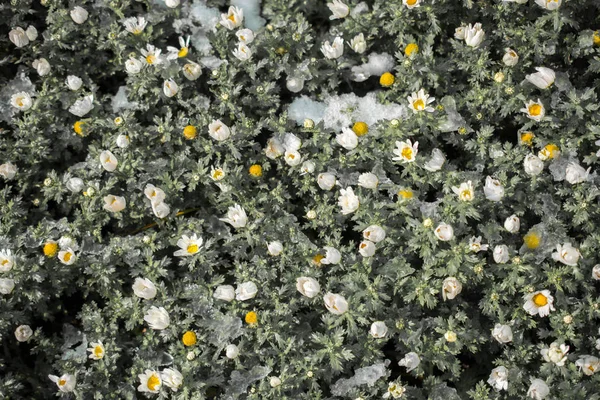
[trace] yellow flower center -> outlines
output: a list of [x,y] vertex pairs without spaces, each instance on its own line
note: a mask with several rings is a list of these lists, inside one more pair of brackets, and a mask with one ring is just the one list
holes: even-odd
[[182,338],[182,341],[185,346],[192,346],[196,344],[197,342],[197,337],[195,333],[191,331],[186,331],[188,332],[185,332]]
[[178,55],[178,57],[182,58],[187,56],[189,50],[188,47],[183,47],[179,50]]
[[593,37],[593,41],[594,45],[599,46],[600,46],[600,31],[595,31]]
[[58,246],[56,243],[49,242],[44,245],[43,248],[44,255],[48,257],[53,257],[57,254]]
[[258,323],[257,322],[257,313],[253,311],[251,311],[247,313],[245,317],[245,322],[250,325]]
[[407,57],[411,56],[411,54],[418,52],[419,48],[417,44],[413,43],[409,43],[405,48],[405,54]]
[[412,159],[413,155],[413,151],[412,148],[407,146],[402,149],[401,152],[402,157],[408,160]]
[[82,136],[83,130],[83,125],[86,124],[82,121],[76,121],[73,126],[74,131],[79,135]]
[[539,294],[534,295],[532,300],[537,307],[542,307],[548,304],[548,300],[546,296],[545,296],[541,293],[537,293]]
[[559,152],[559,147],[554,144],[547,144],[542,151],[542,154],[546,157],[552,159],[556,157]]
[[22,97],[18,97],[16,101],[16,102],[19,107],[23,107],[23,99]]
[[413,198],[414,194],[412,190],[408,189],[403,189],[398,192],[398,195],[404,199],[409,199]]
[[420,111],[424,110],[425,106],[425,104],[423,100],[421,99],[417,99],[417,100],[413,102],[413,108],[419,111]]
[[541,240],[540,236],[536,233],[534,232],[530,232],[524,236],[524,243],[527,248],[532,249],[536,249],[540,244]]
[[395,81],[395,79],[394,75],[389,72],[385,72],[385,73],[381,75],[380,80],[380,84],[384,87],[389,87],[393,85]]
[[102,357],[104,352],[101,346],[96,346],[94,349],[94,355],[99,358],[101,358]]
[[353,125],[352,129],[357,136],[362,136],[368,133],[369,129],[368,125],[364,122],[361,121],[357,122]]
[[542,111],[542,107],[541,105],[536,103],[537,104],[533,104],[528,107],[528,111],[531,116],[538,116],[540,115]]
[[154,391],[159,384],[160,386],[160,381],[159,377],[155,374],[153,374],[148,378],[147,385],[149,389]]
[[295,159],[295,155],[291,153],[289,155],[288,153],[288,158],[293,159]]
[[142,29],[138,28],[134,28],[132,32],[134,35],[138,35],[142,33]]
[[65,379],[61,379],[58,381],[58,385],[60,386],[64,386],[66,384],[66,380]]
[[534,132],[522,132],[520,138],[522,143],[523,143],[530,146],[532,143],[532,141],[535,136],[533,133]]
[[255,177],[259,177],[262,176],[262,167],[256,163],[249,168],[249,174]]
[[235,23],[235,18],[234,14],[230,14],[232,15],[229,15],[227,19],[228,19]]
[[66,262],[70,261],[70,260],[72,256],[72,254],[70,252],[66,252],[63,257],[64,261]]
[[225,174],[220,170],[215,170],[213,173],[212,177],[216,180],[223,176]]
[[185,139],[190,140],[194,139],[197,135],[197,131],[196,127],[192,125],[189,125],[184,128],[183,133]]
[[146,62],[149,64],[154,64],[155,60],[156,62],[156,57],[152,54],[148,54],[150,55],[146,56]]
[[418,1],[419,0],[407,0],[407,5],[411,6],[415,5]]
[[321,265],[321,261],[325,256],[321,254],[318,254],[314,256],[312,260],[315,265],[319,266]]
[[467,189],[465,190],[463,190],[460,195],[461,199],[467,201],[472,199],[472,194],[471,190]]
[[191,254],[195,254],[199,249],[198,245],[194,244],[190,244],[192,245],[188,245],[187,250],[187,252]]

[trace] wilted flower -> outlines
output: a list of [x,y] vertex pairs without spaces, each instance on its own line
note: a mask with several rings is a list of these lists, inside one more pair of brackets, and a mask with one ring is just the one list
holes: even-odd
[[493,369],[491,372],[487,382],[497,391],[503,390],[507,390],[508,386],[508,370],[504,366],[500,366]]

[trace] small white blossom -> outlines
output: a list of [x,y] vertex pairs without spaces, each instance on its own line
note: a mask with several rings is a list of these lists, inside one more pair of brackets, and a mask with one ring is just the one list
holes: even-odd
[[388,331],[388,329],[384,321],[377,321],[372,324],[369,332],[372,337],[377,338],[382,338],[386,336]]
[[341,146],[347,150],[351,150],[355,149],[358,145],[358,138],[352,129],[344,127],[341,134],[336,135],[336,142]]
[[491,372],[487,382],[497,391],[504,390],[508,390],[508,370],[504,366],[500,366],[493,369]]
[[12,29],[9,33],[9,39],[16,47],[21,48],[26,46],[29,44],[30,40],[26,32],[23,28],[19,27]]
[[168,312],[162,307],[159,308],[153,305],[146,313],[144,316],[144,321],[146,321],[151,329],[158,330],[163,330],[167,328],[170,324],[170,320]]
[[179,88],[176,82],[171,79],[167,80],[165,80],[163,84],[163,92],[166,97],[173,97],[178,93],[179,89]]
[[40,76],[43,76],[48,75],[51,69],[50,63],[44,58],[40,58],[33,61],[32,66],[37,71]]
[[492,335],[498,342],[503,344],[511,342],[513,339],[513,335],[511,327],[507,325],[500,324],[496,324],[493,329],[492,331]]
[[520,227],[520,220],[517,216],[513,214],[506,219],[504,223],[504,227],[508,232],[512,233],[516,233],[519,231]]
[[321,48],[321,51],[326,58],[331,59],[337,59],[343,55],[343,50],[344,42],[341,37],[336,37],[331,45],[329,41],[325,41]]
[[578,184],[587,181],[590,173],[591,167],[586,170],[577,163],[571,162],[566,168],[565,175],[565,179],[571,184]]
[[32,107],[33,103],[32,97],[28,93],[24,92],[19,92],[12,95],[11,98],[11,105],[20,111],[24,111],[28,110]]
[[245,211],[240,205],[236,204],[232,207],[229,206],[227,216],[223,218],[218,219],[230,224],[235,228],[242,228],[246,226],[248,219]]
[[76,376],[69,374],[64,374],[60,377],[53,375],[48,375],[49,379],[56,384],[60,392],[70,392],[74,391],[76,384]]
[[350,186],[345,189],[340,189],[340,195],[338,198],[338,204],[341,208],[341,213],[344,215],[350,214],[354,212],[358,209],[360,204],[359,199],[354,193],[353,189]]
[[171,368],[165,368],[161,373],[162,383],[166,386],[170,388],[173,392],[177,392],[180,387],[182,386],[183,382],[183,376],[178,370]]
[[360,186],[369,189],[376,189],[379,183],[378,176],[370,172],[366,173],[362,173],[360,176],[359,174],[358,182],[358,186]]
[[25,342],[29,340],[33,334],[33,331],[29,325],[21,325],[16,328],[16,329],[14,333],[17,340],[17,341],[21,342]]
[[356,53],[361,54],[365,52],[366,50],[367,44],[363,33],[360,33],[353,38],[352,38],[349,44],[350,46]]
[[77,76],[73,75],[69,75],[66,80],[66,84],[69,89],[73,91],[76,91],[80,89],[83,83],[82,79]]
[[230,6],[227,14],[221,14],[221,19],[219,23],[223,26],[229,30],[232,30],[242,25],[243,19],[244,17],[242,9],[234,6]]
[[136,296],[147,300],[151,299],[155,297],[157,293],[156,287],[153,282],[146,278],[140,278],[136,278],[132,287],[133,291]]
[[434,233],[437,238],[442,241],[447,241],[451,240],[454,236],[454,232],[452,227],[448,224],[442,222],[435,228]]
[[238,285],[235,291],[236,295],[236,300],[243,301],[248,300],[253,298],[257,295],[258,289],[255,283],[251,281],[249,281]]
[[535,176],[539,175],[543,171],[544,165],[543,161],[540,158],[533,154],[528,154],[524,160],[524,170],[528,175]]
[[461,293],[462,289],[462,285],[460,281],[454,277],[448,277],[443,281],[442,286],[442,295],[444,300],[450,300],[454,299],[457,295]]
[[415,369],[419,366],[421,360],[417,353],[413,352],[408,352],[398,363],[399,366],[403,366],[407,368],[407,372],[409,372]]
[[336,294],[329,292],[323,298],[326,307],[328,311],[336,315],[340,315],[348,311],[348,304],[346,300],[342,295]]
[[576,266],[581,255],[578,249],[574,247],[569,243],[562,244],[558,244],[556,252],[552,254],[552,258],[556,261],[558,261],[566,265],[571,266]]
[[318,282],[314,278],[310,277],[301,277],[296,279],[296,289],[304,296],[310,298],[314,298],[320,291],[320,286]]
[[331,20],[342,19],[348,16],[350,11],[349,6],[344,3],[340,0],[334,0],[326,4],[332,13],[332,15],[328,18]]
[[531,384],[527,392],[527,396],[535,400],[541,400],[545,398],[549,394],[550,390],[546,383],[543,380],[535,378],[537,379],[531,379]]
[[556,342],[552,342],[549,348],[543,348],[540,352],[542,356],[546,362],[551,362],[559,366],[564,366],[567,359],[567,354],[569,350],[569,346],[562,344],[560,345]]
[[70,11],[70,15],[73,21],[77,24],[83,24],[88,18],[89,14],[87,10],[80,6],[76,6]]
[[505,48],[505,53],[503,57],[503,62],[506,66],[510,66],[510,67],[514,66],[518,63],[519,59],[519,57],[517,53],[513,50],[509,48]]
[[492,178],[492,177],[488,176],[485,181],[484,192],[485,196],[488,200],[495,201],[500,201],[503,197],[505,192],[504,188],[498,180]]
[[222,300],[229,302],[232,301],[235,297],[235,290],[233,286],[229,285],[221,285],[216,288],[214,292],[213,297],[217,299]]
[[544,67],[536,67],[537,72],[532,74],[526,75],[526,80],[528,81],[540,89],[545,89],[550,87],[554,83],[555,79],[555,73],[552,69]]
[[210,136],[214,139],[218,141],[223,141],[230,137],[231,131],[229,127],[219,120],[213,120],[208,127],[208,132]]
[[505,245],[496,245],[493,252],[493,257],[495,262],[500,264],[504,264],[508,261],[510,257],[510,253],[508,247]]
[[465,35],[464,39],[467,46],[476,48],[482,43],[485,36],[485,32],[483,31],[480,23],[473,24],[475,25],[469,24],[465,29]]
[[82,117],[89,113],[93,108],[93,102],[94,98],[93,95],[88,95],[83,98],[79,99],[69,108],[69,112],[79,117]]

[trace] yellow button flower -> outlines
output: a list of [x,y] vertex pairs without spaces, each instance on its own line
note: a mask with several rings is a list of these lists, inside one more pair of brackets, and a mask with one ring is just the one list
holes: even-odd
[[595,31],[593,37],[593,41],[594,45],[599,46],[600,46],[600,31]]
[[192,331],[186,331],[182,337],[182,341],[185,346],[192,346],[196,344],[197,342],[197,335]]
[[414,194],[412,190],[410,189],[403,189],[398,192],[398,196],[404,199],[410,199],[414,197]]
[[385,73],[381,75],[380,80],[380,84],[384,87],[389,87],[393,85],[395,81],[395,78],[393,74],[389,72],[385,72]]
[[76,121],[73,126],[74,131],[78,134],[78,135],[83,136],[83,127],[85,124],[85,122],[83,121]]
[[44,255],[50,258],[56,256],[58,251],[58,246],[56,242],[51,241],[44,243],[43,249]]
[[262,168],[261,166],[257,164],[253,164],[249,169],[249,174],[255,177],[261,177],[262,175]]
[[522,132],[520,136],[520,142],[524,144],[530,146],[532,145],[532,141],[535,136],[533,132],[528,131],[526,132]]
[[321,265],[321,261],[325,256],[321,254],[316,254],[313,258],[312,260],[315,265],[319,266]]
[[355,123],[354,124],[352,128],[352,129],[356,135],[360,137],[361,136],[368,134],[369,129],[368,125],[365,122],[359,121]]
[[538,248],[541,242],[541,237],[535,232],[528,232],[524,237],[524,243],[527,248],[532,250]]
[[256,324],[258,320],[257,313],[253,311],[251,311],[247,313],[245,317],[245,322],[250,325]]
[[418,45],[415,43],[409,43],[405,48],[405,55],[408,57],[412,55],[413,53],[417,53],[419,49]]
[[195,139],[197,135],[197,131],[196,127],[192,125],[187,125],[183,130],[183,136],[184,136],[186,140],[191,140]]

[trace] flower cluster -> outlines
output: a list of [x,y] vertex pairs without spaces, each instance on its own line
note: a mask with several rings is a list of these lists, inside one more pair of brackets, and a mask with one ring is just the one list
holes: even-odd
[[73,1],[15,0],[0,7],[5,22],[0,77],[0,336],[0,392],[12,398],[64,398],[287,399],[594,399],[600,386],[600,234],[599,148],[600,144],[600,4],[595,0],[384,1],[216,0]]

